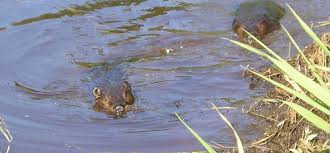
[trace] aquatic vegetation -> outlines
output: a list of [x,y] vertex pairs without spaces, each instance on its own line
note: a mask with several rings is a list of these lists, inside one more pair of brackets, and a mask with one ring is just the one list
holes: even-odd
[[[287,30],[282,25],[282,27],[302,57],[304,62],[307,64],[310,71],[310,76],[300,72],[283,58],[278,55],[272,50],[254,36],[247,31],[244,31],[269,53],[264,52],[259,49],[255,48],[243,43],[225,38],[224,39],[244,48],[265,58],[272,62],[283,74],[289,81],[293,87],[291,88],[285,85],[275,81],[251,69],[246,70],[257,76],[284,90],[289,93],[294,97],[296,97],[302,100],[315,109],[328,117],[330,116],[330,90],[328,89],[327,82],[330,78],[327,78],[323,75],[324,71],[329,72],[330,68],[328,68],[326,63],[318,63],[322,65],[315,65],[312,60],[308,59]],[[315,113],[303,106],[290,101],[278,99],[268,99],[269,102],[280,102],[285,104],[298,113],[304,118],[318,128],[329,134],[330,132],[330,123],[322,118],[321,115]],[[307,25],[294,11],[289,5],[287,5],[302,27],[307,33],[321,49],[324,54],[322,58],[326,59],[330,54],[329,50],[327,47]],[[215,150],[209,150],[209,145],[196,133],[176,114],[179,119],[204,147],[210,152]],[[310,144],[312,144],[317,135],[312,133],[308,130],[305,130],[304,134],[301,140]],[[243,152],[243,147],[237,134],[227,119],[217,110],[221,118],[231,127],[234,132],[239,150],[239,152]],[[301,148],[289,149],[293,152],[300,152]]]
[[187,125],[181,117],[176,113],[175,114],[176,116],[180,121],[192,134],[204,147],[209,153],[216,153],[216,152],[205,140],[196,133],[193,129],[188,126],[190,125]]
[[[272,62],[288,79],[293,84],[293,88],[288,87],[280,83],[270,79],[263,75],[253,70],[247,69],[252,73],[280,88],[286,91],[292,95],[302,100],[328,117],[330,116],[330,90],[326,85],[329,78],[325,79],[321,79],[325,77],[321,75],[323,72],[316,69],[310,59],[307,59],[306,57],[299,47],[296,42],[287,31],[282,25],[282,27],[288,35],[292,43],[296,48],[307,64],[308,64],[312,74],[311,76],[307,76],[299,71],[294,67],[290,65],[287,61],[279,56],[272,50],[248,32],[246,31],[249,35],[255,39],[268,53],[266,53],[260,50],[245,44],[232,40],[225,38],[224,39],[228,40],[233,43],[244,48],[265,58]],[[330,123],[318,115],[298,104],[288,101],[276,99],[275,101],[284,103],[294,110],[303,117],[315,126],[329,134],[330,132]],[[287,3],[288,7],[292,13],[298,21],[304,30],[314,41],[320,47],[324,54],[324,58],[327,58],[330,54],[329,50],[327,47],[307,25],[295,12]],[[321,63],[319,64],[325,64],[322,66],[327,66],[327,64]],[[311,78],[312,76],[315,80]]]
[[[330,91],[329,89],[324,87],[324,83],[317,71],[312,71],[314,75],[318,82],[316,82],[298,71],[288,63],[284,59],[280,57],[273,51],[261,42],[251,35],[256,41],[268,51],[271,55],[266,54],[260,50],[247,45],[243,44],[239,42],[227,39],[233,43],[249,50],[268,59],[293,81],[298,85],[303,88],[308,92],[316,97],[317,99],[313,98],[305,93],[296,90],[285,86],[270,79],[252,70],[247,70],[258,76],[283,89],[297,97],[301,99],[310,105],[316,108],[325,114],[330,115],[330,103],[329,99]],[[310,111],[301,106],[291,102],[281,100],[277,100],[286,104],[316,126],[321,129],[330,134],[330,124]],[[291,8],[289,5],[288,6],[291,11],[295,16],[303,28],[313,39],[322,49],[327,55],[330,55],[327,47],[316,35],[300,18]],[[303,57],[305,56],[300,49],[297,44],[287,31],[285,30],[294,45]],[[305,59],[309,65],[308,59]]]
[[[272,62],[276,66],[291,85],[290,87],[275,81],[251,69],[246,69],[251,73],[267,81],[295,97],[305,102],[306,103],[302,105],[293,101],[278,99],[265,99],[266,101],[275,103],[278,102],[285,104],[300,115],[310,123],[328,134],[330,133],[330,124],[327,118],[330,116],[330,92],[328,84],[329,77],[323,74],[329,71],[328,63],[321,62],[316,65],[312,60],[307,58],[307,57],[299,47],[288,31],[282,26],[282,27],[287,34],[289,38],[300,54],[310,73],[303,73],[299,71],[294,67],[290,65],[287,60],[283,59],[263,43],[247,31],[244,31],[249,35],[267,51],[266,53],[259,49],[250,46],[241,42],[224,38],[224,39],[244,48],[265,58]],[[294,15],[302,27],[320,48],[320,53],[325,53],[319,58],[329,59],[329,51],[327,45],[317,37],[317,36],[300,18],[288,4],[289,9]],[[304,134],[300,141],[308,142],[311,146],[318,135],[310,132],[309,130],[305,130]],[[203,140],[177,115],[180,120],[187,128],[201,143],[207,150],[208,147],[207,143]],[[237,140],[239,151],[243,152],[243,148],[238,137],[237,133],[233,130]],[[223,118],[223,115],[218,112],[225,122],[230,126],[230,122]],[[299,152],[299,147],[289,150],[295,152]],[[322,148],[316,151],[322,151],[325,147],[314,147],[317,148]],[[277,125],[281,126],[282,122]],[[323,146],[327,146],[326,142]]]
[[[221,119],[225,121],[225,122],[230,128],[233,132],[236,139],[237,147],[238,152],[240,153],[244,153],[244,151],[242,143],[239,136],[230,122],[219,110],[219,107],[216,106],[212,103],[211,102],[212,108],[210,109],[214,109],[218,114]],[[194,136],[204,147],[209,153],[215,153],[216,151],[201,137],[191,128],[187,125],[181,117],[176,113],[176,116],[180,121]]]

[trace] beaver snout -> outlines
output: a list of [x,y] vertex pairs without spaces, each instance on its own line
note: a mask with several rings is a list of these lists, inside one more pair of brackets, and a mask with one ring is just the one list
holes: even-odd
[[118,115],[119,116],[123,114],[124,110],[124,107],[120,105],[117,106],[116,107],[115,105],[114,110],[117,116]]

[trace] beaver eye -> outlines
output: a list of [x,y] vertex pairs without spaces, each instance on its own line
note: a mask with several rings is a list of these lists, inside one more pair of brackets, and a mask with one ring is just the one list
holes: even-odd
[[100,96],[101,94],[101,89],[97,87],[94,87],[93,91],[93,95],[96,97]]

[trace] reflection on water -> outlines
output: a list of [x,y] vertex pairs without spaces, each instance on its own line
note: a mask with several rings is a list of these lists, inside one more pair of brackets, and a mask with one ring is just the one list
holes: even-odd
[[[235,38],[231,30],[233,14],[238,4],[246,0],[232,1],[164,1],[160,0],[138,1],[81,0],[52,2],[48,1],[5,1],[1,2],[0,43],[3,52],[0,58],[0,115],[5,118],[14,138],[11,147],[11,152],[154,152],[171,152],[203,150],[201,146],[179,122],[173,114],[178,111],[190,126],[209,142],[214,141],[226,146],[234,145],[233,135],[225,124],[210,107],[210,102],[222,107],[234,107],[238,109],[226,109],[222,110],[235,127],[242,139],[246,142],[257,136],[258,130],[253,128],[253,119],[241,112],[241,108],[263,93],[262,89],[250,90],[248,80],[242,79],[240,65],[250,64],[257,67],[264,65],[264,61],[225,41],[221,37]],[[123,80],[129,81],[136,99],[136,105],[146,111],[137,113],[131,112],[125,118],[115,119],[103,113],[95,112],[92,108],[94,99],[91,92],[95,86]],[[328,1],[288,1],[307,22],[324,19]],[[279,50],[281,55],[287,55],[287,39],[281,36],[281,32],[276,32],[271,47]],[[303,38],[304,34],[292,20],[291,15],[286,15],[282,22],[295,37]],[[306,44],[310,40],[300,39],[300,44]],[[311,7],[305,8],[305,3],[311,3]]]
[[83,5],[76,5],[59,10],[55,13],[46,13],[41,15],[37,17],[28,18],[21,21],[13,22],[12,25],[16,25],[16,26],[44,20],[59,18],[66,16],[79,16],[101,9],[109,7],[128,6],[133,5],[137,5],[142,2],[144,1],[142,0],[126,0],[116,1],[100,0],[102,1],[88,2],[87,2]]
[[78,91],[75,89],[68,89],[61,91],[41,91],[27,87],[15,81],[14,80],[15,87],[19,90],[24,92],[27,94],[32,96],[32,99],[39,100],[47,98],[60,99],[67,99],[69,100],[73,98],[78,95],[80,95]]

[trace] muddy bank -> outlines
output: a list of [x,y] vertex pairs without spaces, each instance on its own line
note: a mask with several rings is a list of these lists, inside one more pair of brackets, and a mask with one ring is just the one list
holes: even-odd
[[[273,103],[262,99],[251,105],[247,112],[249,114],[257,118],[257,125],[262,129],[264,129],[263,135],[258,139],[251,143],[247,152],[290,152],[289,149],[298,149],[298,148],[304,152],[330,152],[330,146],[326,142],[330,139],[330,135],[316,128],[287,106],[281,103]],[[296,103],[310,110],[325,120],[329,122],[330,120],[329,116],[323,114],[299,99],[281,89],[270,85],[252,74],[247,72],[244,76],[251,78],[251,88],[257,88],[261,86],[266,86],[269,88],[269,92],[265,95],[264,99],[279,99]],[[330,63],[329,57],[324,56],[324,53],[317,44],[313,43],[304,48],[304,53],[311,63],[313,63],[317,65],[329,67]],[[298,87],[288,79],[275,67],[270,67],[260,70],[259,72],[268,77],[291,88],[297,89]],[[315,80],[308,66],[303,60],[301,54],[294,57],[287,61],[299,71],[309,77]],[[325,82],[329,82],[329,73],[321,70],[318,73]],[[322,35],[321,40],[329,46],[330,38],[330,32],[329,32]],[[318,134],[314,140],[310,138],[316,136],[313,134]]]

